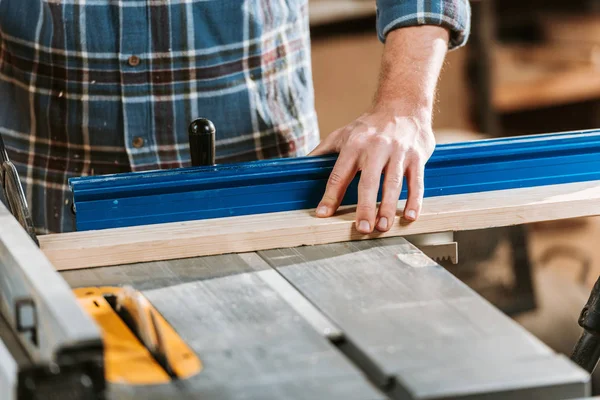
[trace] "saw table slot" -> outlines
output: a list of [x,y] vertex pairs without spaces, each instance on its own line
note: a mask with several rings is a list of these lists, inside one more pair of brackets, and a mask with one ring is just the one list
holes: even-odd
[[343,332],[334,324],[328,319],[311,303],[303,296],[283,277],[276,271],[272,269],[257,272],[259,277],[275,291],[297,312],[319,333],[330,340],[334,344],[343,341]]
[[269,269],[258,272],[259,277],[274,290],[312,326],[317,332],[323,336],[355,365],[379,388],[384,392],[388,392],[393,389],[396,385],[394,377],[387,374],[354,343],[350,340],[338,326],[328,318],[309,300],[283,276],[279,272],[274,269]]

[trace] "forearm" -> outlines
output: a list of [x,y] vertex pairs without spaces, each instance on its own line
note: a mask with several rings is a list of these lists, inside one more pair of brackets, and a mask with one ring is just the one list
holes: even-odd
[[[356,229],[363,234],[371,233],[375,227],[382,232],[389,230],[397,214],[398,201],[405,177],[408,188],[408,195],[403,214],[404,219],[411,221],[416,220],[420,212],[424,195],[424,173],[425,165],[436,147],[431,124],[437,83],[447,51],[462,46],[468,37],[470,13],[469,0],[438,0],[434,1],[408,0],[377,0],[377,35],[385,44],[378,89],[372,107],[353,122],[329,134],[311,154],[315,155],[339,152],[338,158],[329,178],[325,192],[316,212],[319,217],[330,217],[341,204],[345,192],[357,172],[361,172],[358,188],[358,200],[356,210]],[[376,205],[381,187],[381,202],[377,211]],[[382,173],[385,180],[380,188]]]
[[379,86],[374,101],[374,108],[386,108],[398,115],[416,117],[423,121],[430,121],[434,103],[436,87],[440,73],[448,48],[449,33],[446,29],[436,26],[417,26],[397,29],[389,33],[386,42],[380,71]]

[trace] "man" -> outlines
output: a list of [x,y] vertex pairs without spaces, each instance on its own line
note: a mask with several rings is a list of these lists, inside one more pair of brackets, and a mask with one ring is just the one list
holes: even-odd
[[[316,215],[327,218],[335,212],[351,179],[361,170],[356,228],[363,233],[388,230],[395,214],[403,176],[407,178],[409,196],[403,217],[414,221],[418,216],[423,195],[423,169],[435,146],[431,123],[435,87],[446,52],[464,44],[469,34],[470,14],[468,0],[377,0],[377,34],[385,46],[379,88],[371,108],[352,123],[333,132],[320,144],[313,99],[307,0],[0,0],[0,131],[21,176],[38,233],[73,231],[68,179],[76,176],[188,166],[187,125],[199,116],[211,119],[217,127],[217,163],[267,158],[312,155],[339,152],[339,157]],[[385,174],[381,206],[375,207],[381,173]]]

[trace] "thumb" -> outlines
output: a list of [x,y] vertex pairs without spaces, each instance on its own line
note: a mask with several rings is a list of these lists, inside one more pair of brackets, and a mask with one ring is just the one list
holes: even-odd
[[334,144],[334,138],[339,130],[337,130],[327,135],[325,139],[321,140],[319,144],[307,155],[309,156],[315,156],[329,154],[336,152]]
[[307,155],[310,156],[316,156],[320,155],[327,154],[327,145],[326,141],[322,141]]

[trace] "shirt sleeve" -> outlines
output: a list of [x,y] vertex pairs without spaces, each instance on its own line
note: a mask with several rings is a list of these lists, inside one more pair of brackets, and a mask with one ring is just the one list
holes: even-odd
[[377,33],[380,40],[384,43],[388,33],[396,28],[424,25],[436,25],[448,29],[450,33],[449,49],[453,50],[462,46],[466,43],[470,33],[471,23],[471,11],[469,0],[376,0],[377,8]]

